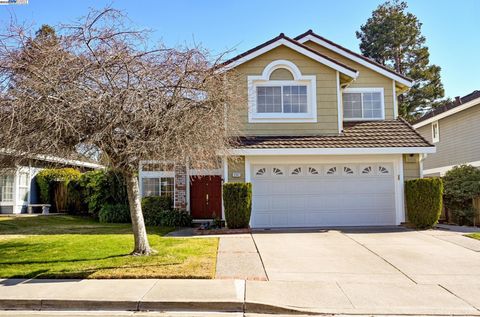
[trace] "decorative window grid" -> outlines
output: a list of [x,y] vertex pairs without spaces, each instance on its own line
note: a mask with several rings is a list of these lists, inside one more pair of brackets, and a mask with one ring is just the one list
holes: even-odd
[[355,172],[355,167],[351,166],[343,166],[342,172],[344,176],[345,175],[349,176],[357,174]]
[[295,166],[297,167],[292,167],[290,170],[290,175],[293,176],[302,176],[303,174],[303,168],[300,166]]
[[307,175],[316,176],[321,174],[321,169],[319,167],[313,166],[308,166],[307,171]]
[[267,172],[267,169],[264,167],[260,167],[262,168],[258,168],[255,173],[255,176],[259,177],[264,176],[266,176]]
[[285,174],[283,170],[279,167],[273,167],[272,170],[272,175],[275,176],[284,176]]
[[338,168],[335,166],[328,166],[330,167],[326,167],[325,172],[326,175],[333,176],[338,175]]

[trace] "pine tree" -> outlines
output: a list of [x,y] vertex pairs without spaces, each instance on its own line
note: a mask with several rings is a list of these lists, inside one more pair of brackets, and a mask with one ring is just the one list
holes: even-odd
[[422,24],[414,14],[407,12],[407,2],[395,0],[392,2],[388,1],[380,5],[373,11],[372,15],[356,34],[357,38],[361,40],[360,47],[362,54],[414,80],[414,84],[408,92],[399,96],[399,115],[411,120],[419,116],[429,109],[440,103],[439,99],[444,97],[444,90],[440,75],[441,67],[429,63],[429,48],[425,45],[426,39],[421,33]]

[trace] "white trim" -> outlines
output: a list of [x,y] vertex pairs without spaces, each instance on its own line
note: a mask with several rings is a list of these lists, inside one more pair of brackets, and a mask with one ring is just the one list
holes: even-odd
[[[316,75],[303,75],[297,66],[292,62],[285,60],[275,60],[267,65],[260,76],[247,76],[248,102],[248,123],[268,123],[291,122],[317,122]],[[290,85],[305,85],[307,88],[307,103],[308,111],[304,113],[257,113],[257,104],[257,87],[266,86],[287,86]],[[271,73],[280,68],[288,69],[293,76],[294,80],[270,80]]]
[[405,197],[404,192],[404,174],[403,157],[401,154],[394,165],[394,169],[396,167],[397,170],[395,174],[398,175],[395,180],[396,194],[396,219],[398,225],[405,221],[406,217],[405,218],[406,211],[405,213],[404,201]]
[[435,147],[390,147],[388,148],[285,148],[263,149],[233,149],[229,150],[229,155],[248,155],[255,156],[272,155],[276,156],[289,155],[356,155],[365,154],[369,155],[388,154],[401,154],[408,153],[412,154],[421,153],[435,153]]
[[322,57],[301,46],[281,38],[276,41],[253,52],[225,66],[225,69],[228,70],[234,68],[238,66],[277,47],[283,45],[304,55],[314,60],[332,68],[354,79],[358,77],[358,71],[353,71],[349,69],[335,63],[328,59]]
[[222,220],[225,220],[225,213],[223,197],[223,184],[227,183],[228,181],[228,161],[228,157],[224,156],[222,158],[223,176],[223,182],[221,188],[221,192],[222,210]]
[[431,174],[435,174],[439,172],[440,176],[444,176],[446,172],[452,169],[453,167],[465,164],[467,165],[471,165],[475,167],[480,167],[480,161],[474,161],[470,162],[466,162],[453,165],[446,166],[435,168],[427,169],[423,171],[423,174],[427,176]]
[[[27,154],[26,156],[31,159],[51,162],[56,163],[61,163],[61,164],[77,166],[90,168],[97,169],[103,169],[106,167],[99,164],[81,161],[79,160],[68,159],[47,155],[34,155],[36,154],[29,155]],[[16,151],[3,148],[0,148],[0,153],[8,155],[15,155]],[[25,156],[25,153],[20,153],[20,154]]]
[[382,107],[381,108],[381,117],[377,118],[343,118],[344,121],[367,121],[384,120],[385,118],[385,109],[384,92],[384,88],[382,87],[363,87],[361,88],[345,88],[342,93],[355,93],[361,93],[362,95],[362,116],[363,114],[363,93],[380,93]]
[[395,80],[392,81],[393,97],[393,115],[394,119],[397,119],[398,117],[398,103],[396,91],[396,84]]
[[419,157],[419,162],[420,174],[420,178],[424,178],[424,172],[423,168],[424,164],[424,161],[428,154],[420,154]]
[[250,158],[246,157],[245,158],[244,162],[245,166],[245,181],[246,183],[251,182],[251,163]]
[[[431,123],[432,142],[433,143],[437,143],[441,140],[440,139],[439,122],[437,121]],[[436,126],[436,134],[435,131],[435,124]]]
[[380,67],[365,60],[333,45],[322,40],[312,35],[308,35],[296,41],[303,43],[311,41],[328,49],[334,52],[350,59],[385,76],[394,80],[410,88],[413,84],[413,82],[407,80]]
[[476,98],[476,99],[470,101],[466,103],[456,107],[432,117],[420,122],[413,125],[414,128],[417,129],[435,121],[438,121],[443,118],[447,117],[456,113],[467,109],[476,105],[480,104],[480,98]]
[[223,173],[223,180],[226,184],[227,183],[229,178],[228,163],[228,157],[224,156],[223,158],[222,156]]
[[337,107],[338,111],[337,115],[338,119],[338,131],[340,134],[343,130],[343,101],[341,89],[340,84],[340,76],[338,70],[336,73],[337,97]]

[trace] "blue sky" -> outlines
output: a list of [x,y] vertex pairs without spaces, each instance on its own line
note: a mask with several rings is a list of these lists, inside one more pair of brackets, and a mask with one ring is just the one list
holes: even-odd
[[[45,23],[54,25],[72,21],[86,14],[89,7],[102,8],[109,4],[124,11],[137,26],[153,30],[153,41],[161,40],[168,46],[199,43],[216,53],[233,48],[238,53],[251,48],[283,32],[287,35],[293,37],[310,29],[327,38],[355,51],[359,52],[358,43],[355,33],[382,1],[372,0],[344,0],[340,1],[324,0],[298,0],[294,1],[274,0],[244,0],[240,1],[228,0],[212,0],[136,1],[132,0],[100,1],[86,0],[78,1],[30,0],[28,5],[0,6],[0,23],[5,24],[13,14],[19,20],[40,25]],[[446,91],[446,95],[450,97],[461,96],[480,88],[480,41],[478,36],[480,28],[477,18],[480,11],[480,0],[408,0],[410,11],[418,16],[423,25],[422,29],[430,49],[432,63],[442,66],[442,78]]]

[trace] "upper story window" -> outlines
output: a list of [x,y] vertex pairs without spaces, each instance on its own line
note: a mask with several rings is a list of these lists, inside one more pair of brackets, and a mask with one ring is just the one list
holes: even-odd
[[263,123],[276,122],[317,122],[316,105],[316,76],[312,75],[302,75],[297,66],[289,61],[279,60],[271,63],[265,67],[261,76],[248,76],[249,112],[248,118],[250,123],[265,122]]
[[280,85],[278,86],[257,86],[257,113],[308,113],[308,104],[307,85],[302,85],[288,86]]
[[439,142],[439,126],[438,121],[436,121],[432,123],[432,142],[435,143]]
[[352,120],[350,121],[361,120],[380,120],[384,119],[384,99],[383,88],[346,88],[343,93],[342,97],[343,101],[343,116],[345,121]]

